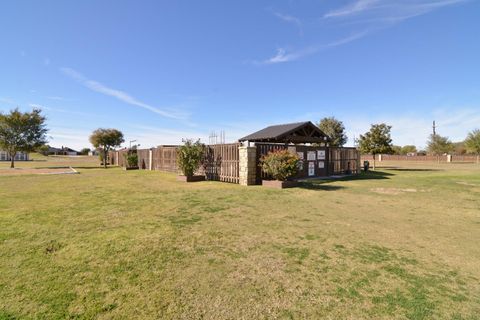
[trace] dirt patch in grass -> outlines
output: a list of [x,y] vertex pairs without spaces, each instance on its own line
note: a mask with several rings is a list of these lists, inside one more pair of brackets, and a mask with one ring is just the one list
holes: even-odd
[[4,169],[5,168],[0,169],[0,176],[2,175],[6,176],[13,175],[20,175],[43,174],[43,175],[50,174],[75,174],[78,172],[73,169],[74,168],[68,167],[56,167],[52,168],[18,168],[10,169],[12,168]]
[[405,193],[411,193],[422,192],[426,192],[426,190],[419,190],[412,188],[374,188],[370,191],[381,194],[398,195]]

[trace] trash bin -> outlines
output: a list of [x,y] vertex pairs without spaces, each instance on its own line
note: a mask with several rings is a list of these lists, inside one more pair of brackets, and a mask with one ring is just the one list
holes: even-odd
[[364,161],[363,165],[364,169],[365,172],[369,170],[369,161]]

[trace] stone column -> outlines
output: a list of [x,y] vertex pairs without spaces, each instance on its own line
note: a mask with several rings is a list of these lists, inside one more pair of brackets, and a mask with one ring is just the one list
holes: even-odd
[[239,184],[248,186],[249,185],[256,185],[256,173],[257,169],[256,156],[256,147],[240,146],[239,149]]
[[447,157],[447,162],[452,162],[452,155],[448,154]]

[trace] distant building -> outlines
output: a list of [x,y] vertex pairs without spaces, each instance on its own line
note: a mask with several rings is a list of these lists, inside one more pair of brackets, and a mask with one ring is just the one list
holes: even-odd
[[[24,152],[18,152],[15,157],[14,160],[17,161],[28,161],[29,159],[29,154]],[[11,161],[11,159],[7,151],[0,150],[0,161]]]
[[70,148],[62,146],[63,147],[59,148],[49,146],[49,148],[47,154],[50,155],[64,155],[75,156],[79,154],[79,152]]

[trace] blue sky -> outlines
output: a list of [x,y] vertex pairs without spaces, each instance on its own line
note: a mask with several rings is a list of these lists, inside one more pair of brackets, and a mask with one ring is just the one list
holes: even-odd
[[346,124],[350,144],[373,123],[384,122],[391,124],[394,143],[424,146],[433,120],[437,121],[439,133],[461,141],[469,130],[480,127],[480,2],[473,0],[334,0],[154,1],[30,1],[16,0],[0,2],[0,111],[7,111],[17,106],[24,111],[39,105],[47,114],[52,146],[68,145],[74,148],[89,147],[88,136],[97,127],[113,127],[123,131],[127,140],[137,139],[142,147],[178,143],[184,138],[202,138],[206,143],[210,132],[224,130],[229,142],[267,125],[307,120],[316,121],[325,116],[335,116]]

